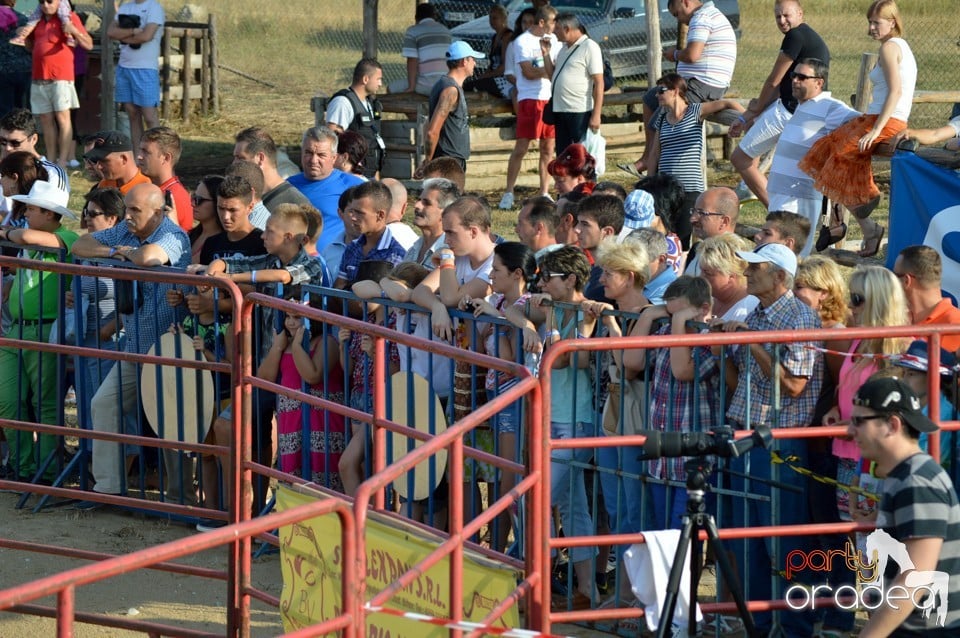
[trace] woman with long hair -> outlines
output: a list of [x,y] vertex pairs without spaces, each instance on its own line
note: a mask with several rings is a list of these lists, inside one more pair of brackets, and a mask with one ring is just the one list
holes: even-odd
[[192,264],[199,263],[200,256],[204,243],[207,239],[224,231],[219,216],[217,208],[218,190],[225,177],[217,175],[207,175],[202,178],[195,189],[191,199],[193,206],[193,215],[198,224],[187,233],[191,243]]
[[885,228],[868,217],[880,202],[880,192],[873,179],[871,154],[875,145],[889,140],[906,128],[911,109],[917,74],[917,65],[910,46],[903,38],[903,22],[895,0],[875,0],[866,12],[870,37],[880,42],[878,63],[869,74],[873,87],[870,102],[864,115],[851,120],[814,144],[797,166],[813,178],[816,189],[827,197],[852,211],[861,229],[863,241],[859,256],[868,257],[877,254],[885,232]]

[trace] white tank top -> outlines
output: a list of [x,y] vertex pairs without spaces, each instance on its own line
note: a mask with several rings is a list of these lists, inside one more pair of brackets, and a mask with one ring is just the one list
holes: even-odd
[[[900,55],[899,72],[902,90],[901,95],[890,117],[904,121],[908,120],[911,111],[917,75],[917,65],[913,54],[907,42],[901,38],[891,38],[890,42],[896,43],[900,49]],[[883,72],[879,63],[870,72],[869,77],[873,85],[872,98],[865,114],[880,114],[889,91]]]

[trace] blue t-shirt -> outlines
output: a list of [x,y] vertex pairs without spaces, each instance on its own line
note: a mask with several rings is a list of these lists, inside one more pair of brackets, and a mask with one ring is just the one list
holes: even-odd
[[323,230],[316,244],[316,252],[322,252],[325,247],[343,234],[344,228],[342,221],[337,213],[339,196],[346,190],[363,182],[362,178],[334,169],[330,176],[321,180],[309,180],[301,173],[290,177],[286,180],[310,200],[311,204],[321,212],[323,220]]

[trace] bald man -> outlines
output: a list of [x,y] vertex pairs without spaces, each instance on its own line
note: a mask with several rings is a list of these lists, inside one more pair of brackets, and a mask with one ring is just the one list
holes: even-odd
[[[123,220],[111,228],[82,236],[74,243],[73,252],[78,258],[127,261],[141,267],[171,266],[185,269],[191,258],[190,243],[186,233],[165,214],[163,193],[159,187],[150,183],[133,186],[124,197],[125,209]],[[174,308],[166,303],[166,294],[173,284],[137,281],[132,301],[127,308],[118,302],[117,310],[127,331],[126,352],[145,354],[171,325],[180,321],[180,306]],[[119,433],[124,414],[137,414],[139,395],[137,366],[120,361],[110,371],[92,399],[91,411],[95,431]],[[93,443],[93,472],[96,482],[94,491],[103,494],[121,494],[124,487],[124,466],[119,444],[95,439]],[[170,450],[164,452],[167,478],[179,476],[178,468],[183,467],[186,476],[190,462],[185,456],[181,465],[177,451]],[[167,500],[176,501],[182,496],[185,502],[191,502],[193,497],[182,490],[181,481],[171,480],[167,485]],[[77,509],[94,510],[102,505],[95,502],[83,502],[77,505]]]
[[403,219],[408,204],[408,194],[404,184],[393,178],[383,178],[382,183],[391,191],[392,205],[387,214],[387,225],[395,239],[408,251],[419,238],[413,230]]

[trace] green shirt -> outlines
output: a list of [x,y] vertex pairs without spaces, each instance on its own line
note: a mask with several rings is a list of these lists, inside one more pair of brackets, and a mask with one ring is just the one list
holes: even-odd
[[[39,320],[52,321],[60,315],[58,281],[60,274],[23,268],[16,271],[9,299],[9,306],[13,320],[35,321]],[[63,242],[66,252],[64,263],[72,262],[71,247],[79,235],[61,225],[54,233]],[[59,251],[44,252],[23,250],[20,257],[52,262],[61,262]],[[68,290],[71,284],[71,276],[64,276],[63,284],[64,290]],[[39,307],[42,289],[43,309]]]

